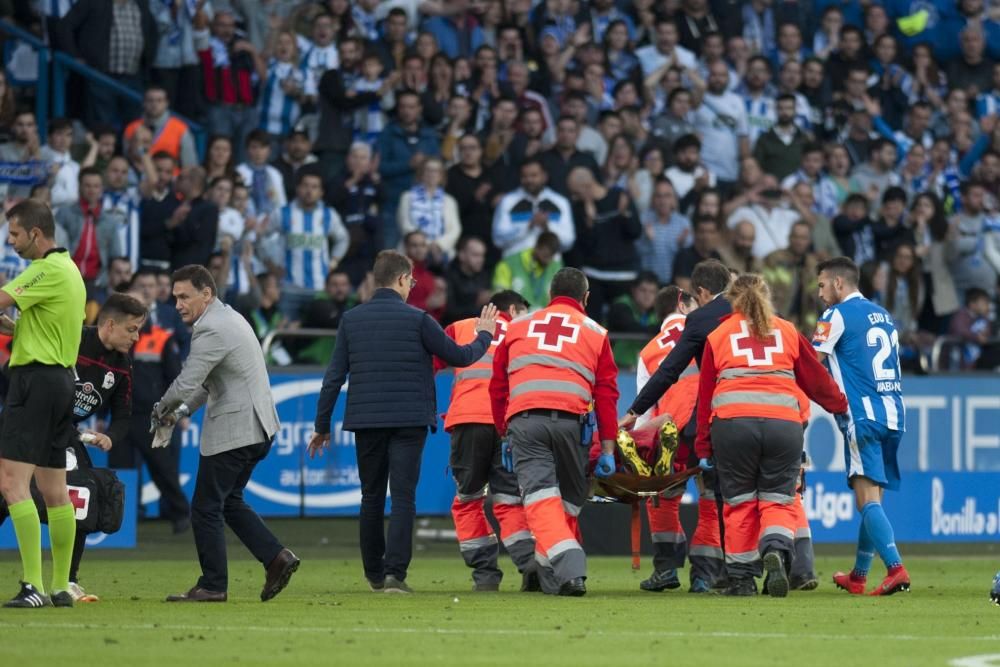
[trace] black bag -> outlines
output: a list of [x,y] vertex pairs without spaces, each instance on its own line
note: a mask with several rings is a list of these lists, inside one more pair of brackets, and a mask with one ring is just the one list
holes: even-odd
[[[86,509],[86,516],[77,519],[77,530],[86,534],[100,532],[112,534],[119,530],[123,520],[125,504],[125,486],[110,469],[88,467],[66,472],[71,502],[78,511]],[[40,491],[32,480],[31,491],[42,523],[47,523],[46,507]],[[5,520],[9,513],[6,502],[0,499],[0,525]]]

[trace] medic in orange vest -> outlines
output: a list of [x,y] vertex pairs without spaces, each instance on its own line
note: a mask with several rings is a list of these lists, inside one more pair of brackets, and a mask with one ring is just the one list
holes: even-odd
[[[654,573],[639,584],[641,589],[652,593],[681,587],[676,569],[683,567],[686,555],[691,555],[690,593],[706,593],[724,577],[724,560],[713,480],[699,482],[698,522],[689,550],[680,520],[680,506],[685,487],[668,491],[655,502],[651,498],[647,504],[647,513],[654,552]],[[694,297],[675,286],[668,286],[657,293],[656,310],[662,319],[661,332],[640,351],[637,372],[637,393],[641,390],[650,377],[674,348],[684,329],[686,315],[697,307]],[[665,416],[673,421],[676,433],[683,434],[688,423],[692,419],[697,397],[698,377],[697,365],[693,361],[677,381],[646,414],[638,416],[635,429],[640,429],[652,419]],[[674,467],[679,470],[697,464],[697,458],[692,459],[693,444],[689,438],[682,438],[674,457]],[[709,471],[702,475],[715,474]]]
[[847,412],[847,400],[816,357],[812,346],[790,322],[774,316],[769,288],[761,276],[748,273],[737,278],[726,293],[734,311],[708,337],[700,368],[696,452],[703,468],[717,467],[724,503],[726,567],[730,584],[726,595],[749,596],[757,593],[755,578],[767,570],[769,594],[777,598],[786,596],[790,586],[788,573],[795,554],[793,542],[798,522],[795,502],[803,448],[803,422],[808,416],[810,398],[834,415]]
[[584,308],[590,291],[586,276],[576,268],[565,268],[556,273],[550,287],[551,302],[546,308],[512,321],[503,340],[494,352],[494,368],[489,390],[494,421],[499,434],[508,436],[514,470],[522,493],[529,528],[535,539],[535,556],[542,591],[551,594],[578,596],[585,595],[586,559],[581,543],[577,517],[590,494],[586,473],[592,430],[588,416],[592,402],[603,451],[595,472],[602,477],[613,473],[616,430],[617,372],[606,330],[586,316]]
[[140,126],[147,127],[153,137],[147,151],[150,156],[164,152],[174,158],[176,164],[186,167],[197,163],[197,153],[193,137],[187,124],[169,112],[167,93],[162,87],[151,86],[144,92],[143,107],[143,116],[127,124],[124,131],[125,142],[130,141]]
[[[456,496],[451,507],[461,554],[465,562],[473,571],[474,591],[498,591],[503,574],[498,566],[499,544],[485,513],[485,500],[488,493],[493,503],[493,513],[500,527],[500,538],[522,576],[522,591],[540,591],[534,556],[535,545],[528,526],[516,477],[503,466],[501,439],[494,425],[488,385],[493,371],[493,352],[504,338],[510,320],[527,312],[529,305],[518,292],[507,290],[494,294],[490,301],[499,311],[497,328],[491,348],[480,360],[465,368],[455,369],[451,398],[444,419],[445,430],[451,435],[450,467],[456,484]],[[476,339],[476,317],[452,323],[444,332],[462,346]],[[435,358],[435,369],[444,368],[444,362]]]

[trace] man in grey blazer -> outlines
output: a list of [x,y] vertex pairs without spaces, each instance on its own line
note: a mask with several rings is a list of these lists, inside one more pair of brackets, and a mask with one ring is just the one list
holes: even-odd
[[267,455],[279,424],[262,351],[256,336],[244,318],[217,298],[216,284],[205,266],[187,265],[174,272],[172,280],[177,309],[185,323],[193,326],[190,354],[182,370],[153,410],[153,423],[170,424],[207,404],[200,440],[201,455],[192,505],[192,525],[202,573],[196,585],[184,594],[168,596],[167,601],[226,601],[228,580],[224,525],[228,526],[267,570],[261,601],[270,600],[284,588],[299,565],[299,559],[278,540],[243,498],[243,492],[257,463]]

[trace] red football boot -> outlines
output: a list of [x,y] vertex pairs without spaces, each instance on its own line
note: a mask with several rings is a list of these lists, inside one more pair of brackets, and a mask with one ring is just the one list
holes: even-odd
[[853,595],[862,595],[865,591],[866,578],[857,578],[851,573],[838,572],[833,575],[833,581],[837,587],[848,592]]
[[904,567],[902,565],[891,569],[884,580],[869,594],[873,596],[880,596],[891,595],[899,591],[908,592],[910,589],[910,579],[907,572]]

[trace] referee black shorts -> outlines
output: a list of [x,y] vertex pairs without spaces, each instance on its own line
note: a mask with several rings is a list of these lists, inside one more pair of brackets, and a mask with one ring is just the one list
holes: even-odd
[[70,446],[76,433],[72,420],[75,395],[75,378],[73,370],[61,367],[32,364],[11,368],[9,372],[9,387],[3,412],[0,416],[0,458],[48,468],[66,469],[66,448]]

